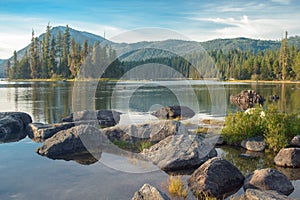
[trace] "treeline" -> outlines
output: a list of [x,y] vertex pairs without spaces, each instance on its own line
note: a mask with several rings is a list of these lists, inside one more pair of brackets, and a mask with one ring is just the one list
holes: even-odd
[[[135,61],[126,61],[122,62],[117,58],[116,51],[110,46],[95,42],[91,47],[86,39],[82,44],[76,42],[74,38],[71,38],[69,27],[66,26],[64,33],[58,31],[57,35],[51,35],[50,31],[51,27],[48,23],[45,33],[41,40],[32,33],[30,48],[25,53],[20,60],[15,50],[13,57],[13,62],[7,61],[5,70],[7,77],[12,79],[67,78],[120,78],[125,74],[127,79],[145,79],[188,78],[196,79],[207,78],[217,78],[221,80],[228,80],[232,79],[243,80],[300,80],[300,52],[299,47],[288,45],[287,32],[285,38],[282,40],[280,49],[267,49],[263,51],[257,50],[242,51],[238,49],[231,49],[227,51],[217,50],[211,50],[207,53],[203,52],[198,52],[187,55],[184,57],[173,55],[166,57],[153,57],[148,59]],[[142,55],[155,55],[154,49],[145,49]],[[148,64],[141,69],[135,67]]]
[[282,40],[280,49],[267,49],[263,51],[259,50],[254,50],[242,51],[238,49],[231,49],[227,51],[217,50],[212,50],[208,51],[208,56],[200,52],[190,54],[183,57],[176,56],[170,57],[161,57],[148,59],[139,61],[122,62],[124,71],[128,71],[132,69],[136,66],[144,65],[150,63],[166,65],[177,71],[159,69],[159,65],[155,68],[151,68],[153,71],[148,71],[146,67],[144,73],[136,72],[135,77],[140,77],[140,79],[149,79],[154,77],[158,79],[167,78],[178,78],[182,77],[195,79],[204,78],[217,78],[220,80],[228,80],[232,79],[241,80],[300,80],[300,49],[296,46],[288,45],[287,32],[286,35]]
[[211,51],[210,50],[209,55],[215,60],[218,70],[218,78],[222,80],[232,79],[247,80],[251,79],[254,80],[300,80],[300,51],[298,47],[294,46],[289,46],[287,43],[287,31],[285,38],[282,40],[280,49],[262,51],[258,50],[256,54],[250,51],[246,51],[244,52],[236,49],[232,49],[227,52],[222,52],[221,50]]
[[95,42],[92,48],[88,44],[88,40],[84,40],[83,44],[76,43],[74,38],[71,35],[68,25],[67,25],[63,34],[60,30],[56,36],[52,36],[50,32],[51,28],[48,23],[46,30],[46,34],[42,37],[42,42],[34,35],[34,31],[32,31],[32,36],[29,51],[26,51],[24,56],[20,59],[18,59],[16,50],[14,51],[13,58],[13,64],[8,60],[5,68],[6,76],[11,79],[32,79],[65,78],[97,78],[108,66],[108,65],[112,65],[108,68],[112,71],[108,71],[102,76],[120,76],[121,72],[120,63],[116,58],[116,52],[108,45],[101,46],[100,42]]

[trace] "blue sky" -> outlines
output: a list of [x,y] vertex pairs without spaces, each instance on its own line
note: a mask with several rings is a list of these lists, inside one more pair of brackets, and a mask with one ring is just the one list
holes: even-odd
[[[250,38],[279,40],[282,36],[285,30],[289,30],[289,35],[300,35],[300,2],[297,0],[256,0],[252,1],[218,0],[217,1],[199,0],[159,0],[155,1],[129,0],[124,1],[104,0],[35,0],[31,1],[17,0],[0,0],[0,58],[9,58],[12,54],[13,50],[18,50],[27,45],[30,41],[32,27],[38,35],[43,33],[48,22],[53,26],[64,25],[68,24],[71,27],[76,29],[91,32],[102,36],[105,30],[107,39],[112,39],[116,36],[130,30],[151,27],[168,29],[179,33],[193,40],[202,41],[218,38],[251,37]],[[157,35],[160,34],[158,30]],[[155,41],[155,35],[153,37]]]

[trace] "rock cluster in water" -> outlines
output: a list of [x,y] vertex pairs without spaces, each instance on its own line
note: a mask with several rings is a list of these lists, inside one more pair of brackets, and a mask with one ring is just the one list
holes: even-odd
[[[27,135],[35,141],[43,142],[43,144],[35,150],[38,154],[53,159],[73,160],[78,163],[87,165],[97,162],[101,157],[102,152],[112,153],[151,162],[167,172],[181,170],[193,169],[197,168],[188,180],[189,189],[197,196],[210,196],[220,198],[224,198],[234,193],[243,187],[245,191],[244,199],[261,199],[265,198],[282,199],[289,199],[286,195],[292,193],[294,188],[288,178],[280,172],[271,168],[256,170],[245,178],[237,168],[226,160],[218,157],[213,143],[202,135],[196,135],[190,132],[181,122],[172,120],[162,120],[140,124],[133,124],[125,126],[116,125],[120,119],[121,112],[106,110],[99,111],[82,111],[78,113],[73,113],[60,123],[52,124],[33,123],[30,115],[20,112],[10,112],[0,113],[0,142],[8,142],[17,141],[27,136]],[[300,166],[300,159],[299,136],[296,136],[291,142],[289,147],[281,150],[274,159],[274,163],[279,166],[296,168]],[[135,193],[132,199],[170,199],[167,195],[149,184],[145,184],[140,190]],[[265,143],[262,138],[250,138],[242,142],[241,146],[253,153],[259,153],[265,149]],[[151,144],[140,150],[143,144]]]
[[230,102],[239,106],[242,110],[246,110],[250,108],[252,108],[256,105],[264,106],[263,105],[265,101],[265,98],[259,94],[254,90],[244,90],[240,92],[240,94],[230,96]]

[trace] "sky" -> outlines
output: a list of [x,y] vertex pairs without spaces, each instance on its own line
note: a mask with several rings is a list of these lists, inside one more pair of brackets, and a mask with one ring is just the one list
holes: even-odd
[[[244,0],[240,1],[232,0],[146,0],[84,0],[34,0],[30,1],[18,0],[0,0],[0,58],[6,59],[12,56],[14,50],[19,50],[29,44],[31,39],[31,32],[33,28],[37,36],[44,32],[48,23],[52,26],[68,25],[72,28],[93,33],[102,36],[112,40],[116,42],[127,42],[122,40],[122,37],[117,37],[128,31],[147,28],[163,29],[175,32],[191,40],[200,41],[205,41],[220,38],[230,38],[243,37],[268,40],[280,40],[283,36],[286,29],[290,36],[300,35],[300,0]],[[156,36],[160,36],[163,31],[151,31],[152,37],[154,41]]]

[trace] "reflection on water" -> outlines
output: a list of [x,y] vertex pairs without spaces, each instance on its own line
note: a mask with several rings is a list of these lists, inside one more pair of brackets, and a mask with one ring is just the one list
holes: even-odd
[[16,83],[0,84],[0,94],[1,92],[0,100],[1,104],[0,107],[0,111],[23,111],[28,113],[33,116],[35,122],[45,122],[51,123],[60,121],[63,117],[69,114],[71,110],[72,94],[72,83],[64,82],[28,82],[24,83]]
[[[58,122],[73,111],[78,111],[86,109],[118,109],[125,113],[130,112],[148,112],[152,105],[158,105],[164,106],[173,105],[185,105],[191,108],[197,113],[202,113],[212,115],[222,115],[229,111],[233,112],[240,109],[233,105],[231,105],[229,101],[230,94],[238,94],[241,90],[253,89],[262,95],[267,99],[272,95],[279,95],[280,98],[278,102],[274,102],[266,101],[265,107],[271,104],[276,104],[281,111],[300,113],[300,88],[299,84],[260,84],[256,83],[248,84],[216,84],[215,82],[193,81],[178,81],[164,81],[162,82],[113,82],[109,83],[105,82],[29,82],[22,83],[6,82],[0,82],[0,111],[24,111],[30,113],[33,117],[35,122],[49,123]],[[225,98],[221,95],[224,90]]]
[[[245,175],[247,175],[252,172],[256,169],[260,169],[270,167],[274,167],[273,160],[273,159],[275,155],[261,153],[263,154],[257,154],[257,153],[254,155],[242,148],[238,148],[225,146],[216,150],[218,150],[218,155],[229,161],[239,169]],[[242,154],[246,154],[250,157],[248,158]]]

